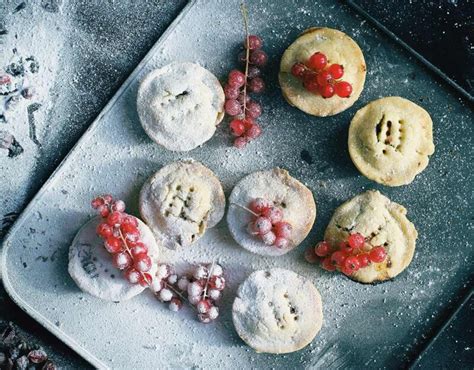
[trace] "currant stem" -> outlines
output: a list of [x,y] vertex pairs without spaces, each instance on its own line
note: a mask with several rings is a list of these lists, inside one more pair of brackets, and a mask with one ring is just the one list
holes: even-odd
[[244,120],[247,109],[247,98],[246,100],[247,92],[247,83],[248,75],[250,50],[249,47],[249,41],[248,18],[248,14],[247,9],[244,3],[243,4],[242,2],[240,7],[243,19],[245,32],[246,42],[245,48],[246,48],[245,72],[245,81],[243,89],[243,100],[244,100],[243,104],[243,108]]
[[207,291],[211,274],[213,270],[215,264],[215,260],[214,259],[209,270],[208,275],[205,286],[203,292],[203,297],[206,298],[207,296]]
[[230,203],[230,205],[233,205],[238,207],[248,212],[257,217],[259,217],[259,214],[258,214],[254,212],[248,208],[237,203]]

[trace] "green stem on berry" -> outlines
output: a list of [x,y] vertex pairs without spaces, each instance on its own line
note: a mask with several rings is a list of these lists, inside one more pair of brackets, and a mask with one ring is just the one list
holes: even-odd
[[248,208],[237,203],[230,203],[230,205],[233,205],[238,207],[248,212],[257,217],[259,217],[259,214],[258,214],[254,212]]
[[247,98],[246,100],[247,92],[247,84],[249,64],[250,49],[249,48],[249,41],[248,18],[248,14],[247,9],[244,3],[243,4],[242,2],[240,7],[243,19],[246,38],[246,48],[245,71],[245,81],[243,91],[243,110],[244,120],[246,115],[247,107]]

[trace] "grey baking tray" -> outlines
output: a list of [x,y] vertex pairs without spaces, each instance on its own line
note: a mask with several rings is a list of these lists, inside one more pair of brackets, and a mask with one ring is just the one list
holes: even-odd
[[[2,272],[5,288],[18,305],[97,367],[134,368],[194,367],[223,368],[249,367],[290,368],[359,366],[397,368],[410,362],[431,332],[469,283],[473,263],[472,236],[472,134],[472,112],[452,92],[449,87],[434,80],[427,70],[405,51],[357,16],[343,3],[331,0],[274,2],[248,1],[251,31],[263,37],[270,61],[265,73],[269,89],[261,98],[264,110],[261,120],[264,135],[241,151],[231,148],[227,122],[222,123],[214,137],[202,147],[184,154],[169,152],[152,143],[141,129],[135,107],[138,82],[149,70],[175,60],[198,62],[223,78],[233,66],[243,36],[238,1],[202,1],[190,3],[141,63],[27,208],[11,230],[3,245]],[[217,173],[227,194],[241,177],[254,170],[283,166],[312,189],[318,206],[318,216],[311,234],[299,248],[280,258],[257,257],[239,248],[232,240],[223,221],[192,248],[177,252],[163,251],[162,260],[187,262],[206,261],[216,258],[225,266],[229,285],[222,303],[222,317],[214,324],[206,326],[195,321],[190,311],[174,314],[147,293],[120,304],[103,302],[81,292],[67,274],[67,251],[74,234],[91,215],[89,200],[97,193],[110,192],[123,198],[136,215],[139,189],[147,177],[163,165],[180,158],[198,159]],[[333,210],[343,201],[369,188],[375,188],[405,206],[420,235],[414,260],[407,270],[393,281],[373,286],[355,283],[338,274],[331,274],[304,262],[303,250],[320,239]],[[289,355],[256,354],[239,339],[231,323],[230,308],[237,285],[252,271],[271,266],[289,268],[311,279],[323,296],[324,323],[322,330],[308,348]],[[284,50],[300,32],[311,26],[328,26],[344,30],[357,41],[365,54],[368,70],[366,85],[361,97],[351,109],[331,118],[312,118],[285,103],[277,83],[279,60]],[[355,111],[373,99],[390,95],[400,95],[418,103],[430,112],[433,118],[436,151],[428,167],[410,186],[387,188],[369,181],[360,175],[350,161],[346,145],[348,124]]]

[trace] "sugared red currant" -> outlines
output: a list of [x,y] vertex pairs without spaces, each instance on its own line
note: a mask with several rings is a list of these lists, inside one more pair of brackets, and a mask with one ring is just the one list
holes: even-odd
[[158,279],[153,279],[152,285],[151,287],[152,289],[155,293],[160,291],[164,286],[164,284],[162,280]]
[[237,137],[234,141],[234,147],[241,149],[245,147],[247,143],[248,142],[246,138],[241,136],[242,137]]
[[258,77],[256,77],[251,79],[248,85],[249,91],[255,93],[261,93],[263,92],[265,88],[265,84],[262,78]]
[[375,263],[380,263],[384,261],[387,255],[387,253],[384,247],[382,246],[378,246],[369,251],[369,255],[370,261],[374,262]]
[[178,275],[174,274],[171,274],[167,279],[167,283],[171,284],[172,285],[176,284],[178,280]]
[[242,105],[246,104],[251,101],[250,95],[248,93],[244,95],[243,93],[244,92],[240,93],[237,99],[238,102]]
[[179,298],[175,297],[173,297],[170,302],[168,306],[171,311],[175,312],[179,311],[182,307],[183,303],[182,302]]
[[257,217],[253,224],[253,228],[254,232],[260,235],[263,235],[268,233],[272,228],[272,223],[270,218],[259,216],[261,217]]
[[103,238],[105,238],[109,237],[113,235],[113,228],[109,225],[106,223],[100,223],[97,227],[96,231],[99,236]]
[[270,203],[266,200],[263,198],[254,198],[256,199],[252,200],[249,206],[251,211],[252,211],[258,214],[262,213],[264,209],[270,206]]
[[263,66],[266,64],[267,60],[267,55],[264,51],[260,50],[254,50],[250,52],[249,61],[252,64],[258,66]]
[[132,255],[132,256],[136,257],[137,255],[145,253],[145,255],[148,251],[148,247],[143,243],[141,242],[137,242],[136,245],[129,249]]
[[173,296],[173,294],[171,290],[167,288],[163,288],[159,293],[159,297],[163,302],[167,302],[172,300]]
[[242,120],[236,119],[235,119],[231,121],[230,126],[231,129],[234,136],[240,137],[241,136],[245,133],[246,129],[244,124]]
[[126,269],[125,276],[126,278],[130,283],[135,284],[139,283],[141,278],[141,276],[140,272],[132,268],[127,270]]
[[284,249],[288,247],[289,243],[288,239],[280,237],[276,237],[276,239],[274,243],[273,242],[273,246],[279,249]]
[[235,69],[231,71],[230,72],[228,76],[228,84],[231,86],[239,88],[245,84],[245,74],[238,70]]
[[104,202],[103,198],[99,197],[92,199],[91,206],[95,209],[99,208],[98,207],[103,205],[104,203]]
[[212,276],[209,280],[209,287],[212,289],[223,290],[225,287],[225,279],[221,276]]
[[138,222],[137,218],[134,217],[129,215],[127,215],[122,218],[121,225],[131,225],[137,227],[138,227]]
[[109,207],[107,205],[103,204],[104,205],[100,205],[97,209],[101,216],[104,218],[108,217],[108,216],[110,213]]
[[245,39],[244,43],[244,47],[249,49],[252,50],[260,49],[263,45],[263,41],[262,40],[259,36],[253,35],[249,35],[248,38]]
[[323,259],[321,264],[322,268],[328,271],[335,271],[336,269],[335,265],[333,264],[331,258],[329,257],[327,257]]
[[247,130],[246,134],[247,138],[252,140],[257,138],[261,135],[262,131],[261,127],[257,124],[255,124]]
[[218,264],[214,264],[211,268],[211,272],[210,270],[211,276],[222,276],[223,274],[223,268]]
[[188,295],[191,297],[192,296],[199,296],[201,295],[203,291],[203,287],[199,282],[195,281],[195,282],[190,283],[187,288]]
[[210,320],[216,320],[219,315],[219,311],[218,307],[214,306],[211,306],[208,311],[207,314]]
[[346,98],[350,96],[352,92],[352,85],[349,83],[345,81],[340,81],[335,84],[335,92],[339,97]]
[[113,236],[110,236],[105,239],[104,245],[106,249],[109,253],[116,253],[122,250],[122,241],[119,239]]
[[132,263],[132,259],[128,253],[123,251],[119,252],[112,255],[112,262],[115,267],[121,270],[122,270],[126,269],[130,267]]
[[208,274],[208,268],[202,265],[199,265],[194,269],[193,276],[196,280],[204,279],[207,278]]
[[147,272],[151,269],[152,263],[151,259],[147,254],[143,253],[134,257],[134,268],[139,271],[143,272]]
[[306,66],[302,63],[296,63],[292,66],[291,71],[292,75],[298,78],[303,78],[304,75],[306,70]]
[[261,236],[261,238],[264,244],[269,246],[274,244],[276,239],[276,235],[271,231],[270,231],[265,234]]
[[107,223],[111,226],[115,227],[120,225],[121,222],[123,217],[123,213],[122,212],[114,211],[110,213],[107,218]]
[[133,242],[137,242],[139,240],[140,236],[140,232],[137,227],[130,224],[125,224],[120,227],[122,233],[125,238],[126,239]]
[[322,241],[317,244],[315,248],[315,253],[320,257],[327,257],[331,250],[331,248],[328,242],[324,241]]
[[162,264],[157,267],[156,277],[159,279],[166,279],[171,273],[171,266],[170,266],[166,264]]
[[262,113],[262,109],[260,104],[254,101],[249,101],[246,107],[247,110],[246,113],[247,118],[248,117],[254,119],[258,118]]
[[208,312],[211,306],[210,302],[206,299],[202,299],[196,304],[196,308],[199,313],[204,314]]
[[342,65],[338,64],[331,64],[327,69],[334,79],[339,79],[343,76],[344,72],[344,69]]
[[365,240],[364,236],[359,233],[352,233],[354,234],[350,234],[348,239],[348,243],[352,248],[353,249],[360,249],[364,246],[365,242]]
[[274,224],[274,231],[277,237],[285,238],[288,239],[291,237],[292,231],[292,227],[290,223],[282,221],[281,221]]
[[240,89],[237,87],[229,85],[226,85],[224,88],[224,92],[226,100],[227,99],[232,99],[234,100],[238,98],[240,93]]
[[215,301],[217,301],[221,296],[221,291],[216,289],[210,289],[208,292],[209,298],[210,298]]
[[261,69],[256,66],[249,66],[248,71],[248,78],[252,79],[261,75]]
[[117,200],[113,203],[112,208],[112,210],[115,211],[120,212],[124,212],[126,207],[125,202],[121,200]]
[[274,206],[272,206],[265,208],[262,212],[262,216],[267,217],[273,225],[283,220],[283,214],[282,210],[278,207]]
[[321,70],[326,67],[327,63],[327,58],[324,53],[319,52],[317,52],[312,55],[311,56],[308,61],[308,66],[313,69],[317,70]]
[[241,114],[242,114],[242,109],[241,105],[238,101],[233,99],[230,99],[225,102],[225,106],[224,106],[226,113],[230,115],[231,116],[237,116]]
[[180,278],[179,279],[177,283],[178,288],[182,291],[186,291],[189,284],[189,279],[185,276],[184,276]]

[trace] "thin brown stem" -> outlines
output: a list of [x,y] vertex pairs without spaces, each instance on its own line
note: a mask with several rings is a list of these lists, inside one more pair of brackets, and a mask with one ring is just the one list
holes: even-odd
[[233,205],[238,207],[248,212],[257,217],[261,216],[260,215],[254,212],[248,208],[237,203],[230,203],[230,205]]
[[245,69],[245,81],[243,91],[243,112],[244,118],[245,120],[245,116],[247,109],[247,84],[249,64],[249,56],[250,52],[249,45],[249,41],[248,18],[248,14],[247,9],[244,3],[243,4],[242,2],[240,7],[243,19],[246,41],[245,50],[246,48]]

